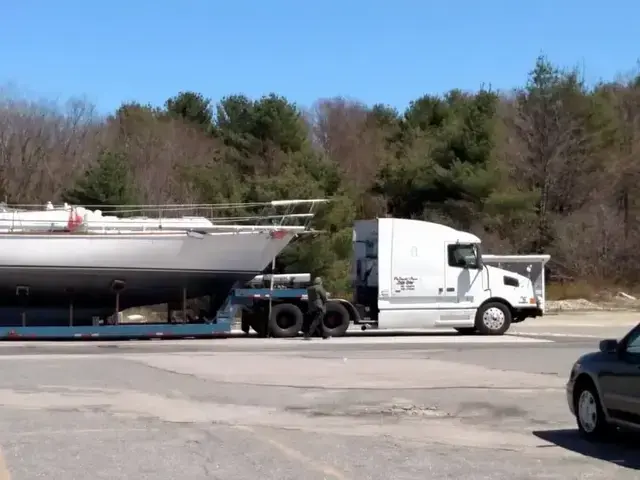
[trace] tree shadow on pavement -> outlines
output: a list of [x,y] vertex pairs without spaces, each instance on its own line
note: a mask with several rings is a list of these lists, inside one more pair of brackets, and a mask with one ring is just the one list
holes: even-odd
[[552,444],[539,446],[539,448],[546,448],[554,445],[561,448],[586,456],[615,464],[627,468],[635,470],[640,470],[640,445],[637,434],[625,433],[621,432],[611,436],[610,438],[604,441],[594,442],[583,439],[576,429],[563,429],[561,430],[541,430],[532,432],[536,437]]

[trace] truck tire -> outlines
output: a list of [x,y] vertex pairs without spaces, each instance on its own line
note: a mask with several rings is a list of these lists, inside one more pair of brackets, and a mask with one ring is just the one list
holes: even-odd
[[503,335],[509,328],[512,321],[512,317],[510,309],[505,304],[498,302],[490,302],[481,306],[478,310],[476,314],[475,326],[477,331],[482,335]]
[[302,328],[304,317],[300,308],[295,305],[287,303],[283,303],[272,306],[271,315],[269,321],[269,328],[272,336],[278,338],[293,337],[297,336]]
[[323,329],[326,334],[333,337],[340,337],[345,335],[350,325],[351,321],[349,313],[345,306],[338,302],[328,302],[325,310],[327,310],[323,319]]

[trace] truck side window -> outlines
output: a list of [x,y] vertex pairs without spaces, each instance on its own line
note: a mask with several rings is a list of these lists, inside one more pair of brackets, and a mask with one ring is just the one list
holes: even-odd
[[453,244],[447,246],[448,264],[453,267],[464,268],[478,268],[478,263],[477,250],[474,245],[468,244]]

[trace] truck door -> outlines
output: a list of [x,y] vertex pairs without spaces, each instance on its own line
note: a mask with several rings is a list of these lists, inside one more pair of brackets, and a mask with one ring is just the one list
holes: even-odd
[[448,242],[444,246],[446,251],[444,268],[445,272],[443,281],[441,307],[445,309],[457,309],[474,308],[477,303],[477,295],[483,290],[478,248],[473,244],[464,244]]
[[380,260],[383,255],[379,255],[379,268],[380,275],[388,275],[390,288],[386,291],[381,289],[378,303],[380,307],[379,322],[379,328],[430,328],[436,325],[439,318],[439,306],[440,296],[438,292],[442,279],[442,254],[436,254],[428,243],[411,229],[403,230],[399,228],[393,230],[393,242],[382,252],[389,257],[388,270],[384,271],[386,267]]

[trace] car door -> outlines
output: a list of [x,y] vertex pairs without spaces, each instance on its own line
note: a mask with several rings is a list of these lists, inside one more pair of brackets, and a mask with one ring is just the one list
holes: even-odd
[[607,365],[606,372],[602,372],[605,378],[601,385],[604,404],[611,416],[619,420],[640,425],[640,325],[631,331],[621,342],[619,353],[615,360]]
[[625,399],[624,403],[626,407],[625,415],[629,417],[629,420],[636,424],[640,425],[640,328],[636,328],[633,333],[628,336],[623,347],[622,358],[626,365],[626,377],[627,381],[624,386],[623,393]]

